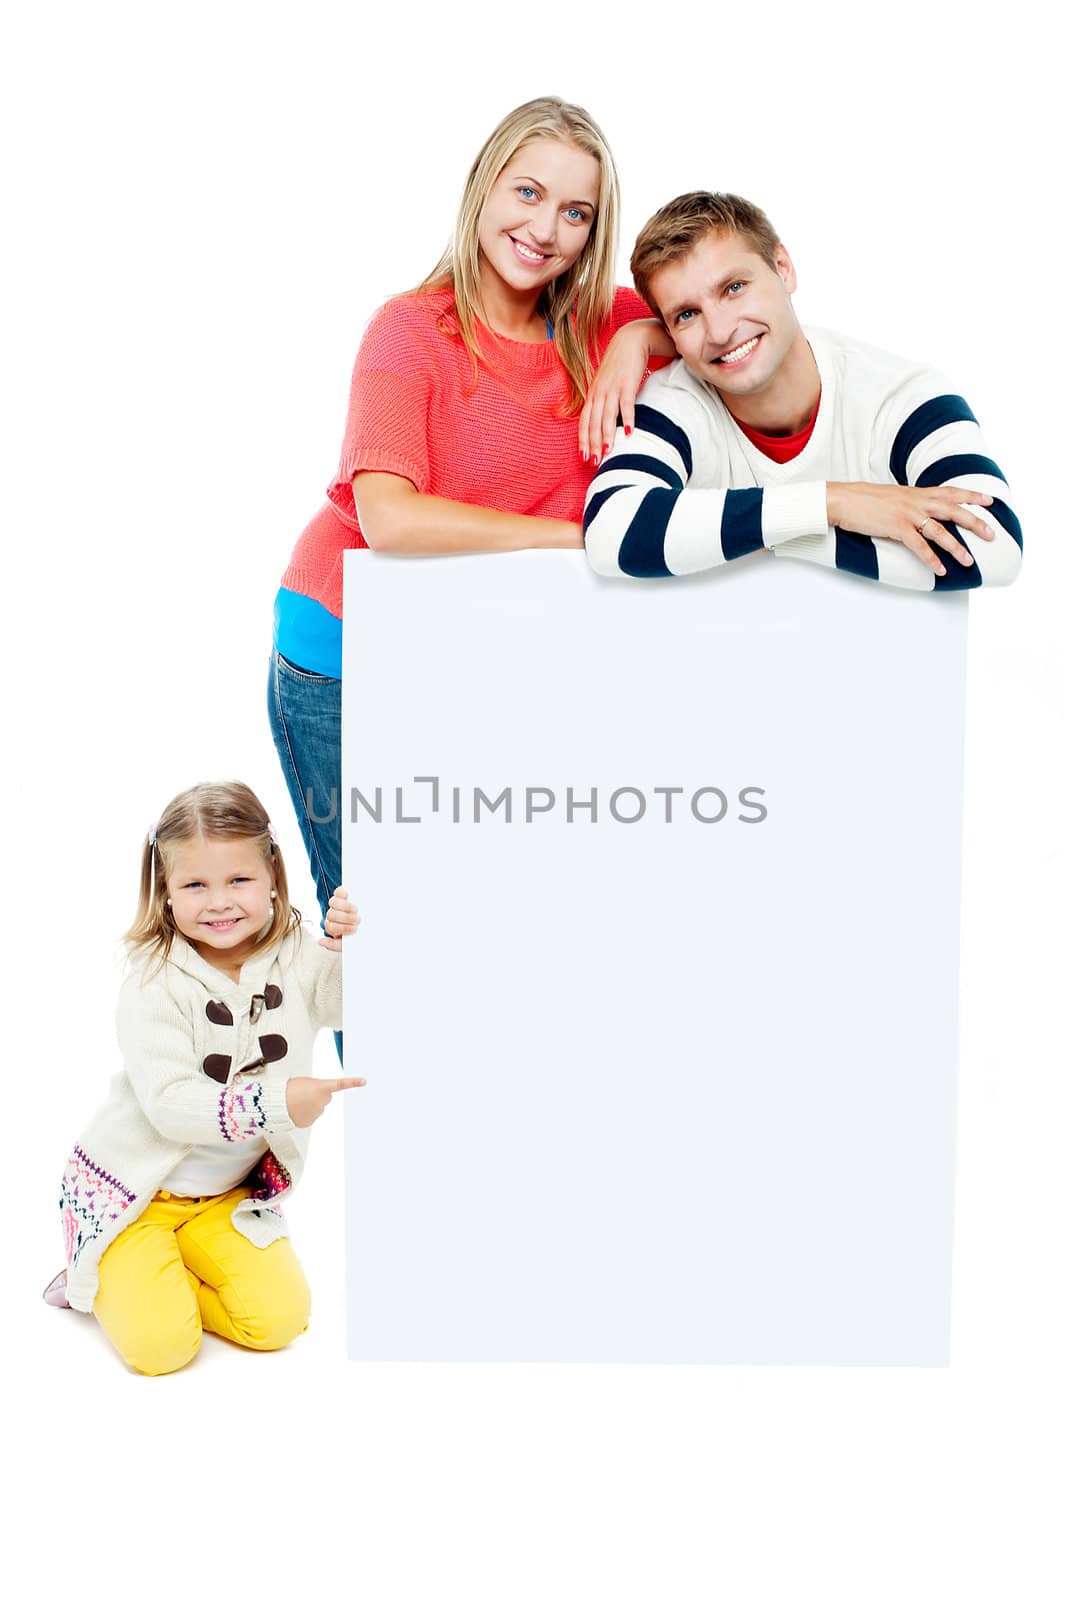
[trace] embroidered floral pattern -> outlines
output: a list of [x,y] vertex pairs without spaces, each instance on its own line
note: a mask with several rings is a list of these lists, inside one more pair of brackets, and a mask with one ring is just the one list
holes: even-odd
[[290,1173],[272,1152],[267,1152],[246,1180],[251,1189],[251,1198],[257,1201],[269,1201],[289,1188],[292,1182]]
[[229,1142],[239,1142],[256,1136],[266,1124],[266,1116],[262,1106],[262,1084],[252,1083],[242,1087],[234,1084],[225,1088],[219,1098],[218,1121],[223,1138]]
[[68,1266],[75,1266],[83,1249],[100,1235],[110,1222],[117,1221],[136,1196],[103,1168],[93,1163],[81,1147],[76,1145],[66,1165],[61,1185],[60,1204]]

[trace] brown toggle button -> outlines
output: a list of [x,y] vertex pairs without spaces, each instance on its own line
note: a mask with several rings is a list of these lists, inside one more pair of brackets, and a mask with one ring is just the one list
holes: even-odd
[[224,1084],[228,1081],[229,1072],[232,1060],[231,1055],[211,1054],[204,1058],[203,1069],[206,1075],[215,1081]]
[[245,1072],[253,1071],[264,1065],[283,1059],[288,1054],[288,1046],[287,1041],[282,1035],[265,1035],[260,1038],[259,1043],[261,1054],[256,1060],[245,1065],[241,1070]]
[[252,1025],[256,1024],[263,1011],[264,1005],[267,1010],[275,1009],[282,1004],[283,994],[279,987],[269,983],[262,994],[254,995],[251,1001],[249,1019]]
[[226,1003],[212,999],[206,1004],[206,1016],[210,1022],[221,1025],[233,1025],[233,1014]]

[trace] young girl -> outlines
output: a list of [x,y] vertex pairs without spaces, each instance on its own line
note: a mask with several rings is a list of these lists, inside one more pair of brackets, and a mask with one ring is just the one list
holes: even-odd
[[355,931],[361,919],[342,888],[329,901],[323,940],[307,935],[289,902],[285,869],[266,810],[246,785],[201,784],[175,797],[150,831],[144,846],[138,914],[126,937],[132,965],[118,1001],[118,1034],[124,1062],[106,1101],[74,1147],[66,1166],[60,1200],[69,1268],[44,1291],[49,1302],[92,1313],[131,1368],[152,1376],[176,1370],[193,1359],[205,1329],[252,1349],[275,1349],[290,1343],[307,1325],[310,1295],[278,1202],[301,1177],[311,1125],[336,1091],[364,1084],[364,1078],[317,1079],[308,1075],[316,1029],[341,1027],[341,937]]
[[[325,504],[301,535],[277,595],[269,699],[273,736],[305,842],[323,911],[340,871],[340,702],[343,556],[348,547],[415,554],[582,547],[581,518],[586,488],[619,412],[631,423],[635,393],[651,356],[673,359],[673,344],[633,289],[613,287],[620,201],[613,158],[602,132],[584,109],[549,96],[519,106],[500,122],[476,157],[466,183],[451,245],[417,291],[390,299],[370,321],[355,363],[342,457]],[[375,664],[366,662],[362,675],[371,694]],[[595,398],[576,422],[594,380]]]

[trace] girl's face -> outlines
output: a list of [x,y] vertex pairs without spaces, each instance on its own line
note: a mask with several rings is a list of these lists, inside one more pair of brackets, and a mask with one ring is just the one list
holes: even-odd
[[487,198],[480,219],[478,238],[482,276],[482,293],[502,290],[509,296],[535,300],[545,285],[565,272],[579,258],[591,234],[599,200],[600,170],[597,158],[572,145],[553,138],[539,138],[522,147],[501,172]]
[[273,871],[255,840],[224,837],[199,837],[174,844],[168,852],[167,888],[173,920],[179,932],[214,966],[229,967],[245,959],[272,918]]

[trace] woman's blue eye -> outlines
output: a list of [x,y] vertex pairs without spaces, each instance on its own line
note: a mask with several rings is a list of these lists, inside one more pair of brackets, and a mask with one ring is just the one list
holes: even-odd
[[526,185],[518,186],[518,193],[523,197],[536,197],[536,191],[531,187]]
[[588,219],[584,212],[576,207],[567,208],[566,214],[569,220],[576,224],[586,223]]

